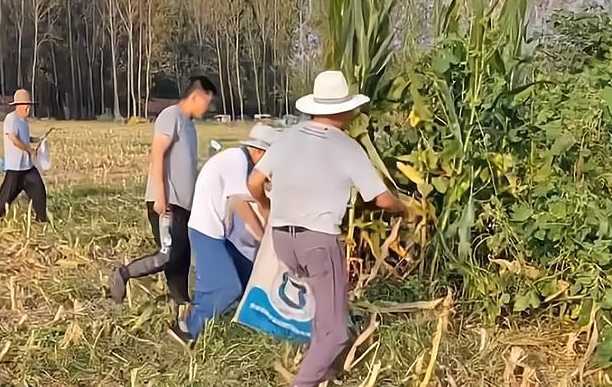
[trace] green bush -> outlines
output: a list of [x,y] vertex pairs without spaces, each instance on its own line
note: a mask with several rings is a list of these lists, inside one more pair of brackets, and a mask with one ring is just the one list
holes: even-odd
[[[481,312],[490,321],[512,313],[532,314],[545,309],[577,319],[589,317],[592,305],[604,302],[612,276],[612,175],[608,168],[612,152],[611,134],[612,82],[607,39],[612,40],[608,15],[593,15],[592,34],[606,36],[591,39],[601,43],[600,47],[575,44],[584,59],[571,71],[549,62],[556,57],[535,52],[533,57],[525,57],[523,47],[527,10],[526,1],[495,3],[496,9],[489,9],[485,2],[474,2],[468,6],[454,1],[444,10],[436,46],[412,63],[397,63],[387,97],[369,117],[358,122],[372,134],[379,154],[402,192],[415,196],[419,203],[427,202],[435,210],[427,242],[418,245],[429,259],[417,260],[421,274],[427,274],[433,284],[452,285],[471,306],[472,311]],[[368,212],[357,212],[356,231],[348,234],[363,237],[370,251],[360,250],[375,257],[380,255],[380,244],[389,234],[389,225]],[[560,35],[569,34],[577,20],[564,12],[554,17]],[[409,229],[402,234],[407,245],[416,246]],[[397,269],[402,257],[397,254],[389,259]],[[588,41],[589,35],[581,31],[575,40]]]

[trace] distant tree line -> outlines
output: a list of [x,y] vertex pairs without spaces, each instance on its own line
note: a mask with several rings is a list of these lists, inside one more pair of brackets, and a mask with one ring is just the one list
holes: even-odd
[[72,119],[83,119],[109,114],[116,119],[135,116],[146,117],[151,97],[177,98],[186,79],[192,74],[201,73],[211,76],[219,86],[218,111],[239,119],[254,113],[280,115],[291,112],[292,95],[301,88],[314,70],[319,43],[313,29],[314,20],[312,0],[0,0],[0,96],[10,96],[15,89],[21,87],[28,88],[39,103],[34,112],[36,116]]

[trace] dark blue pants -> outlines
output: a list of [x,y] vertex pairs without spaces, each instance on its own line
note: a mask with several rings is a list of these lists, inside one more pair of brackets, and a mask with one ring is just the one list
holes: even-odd
[[251,274],[253,263],[245,257],[228,241],[224,239],[215,239],[189,228],[189,236],[195,264],[196,278],[191,311],[185,320],[190,334],[194,337],[198,336],[207,321],[225,312],[242,295]]

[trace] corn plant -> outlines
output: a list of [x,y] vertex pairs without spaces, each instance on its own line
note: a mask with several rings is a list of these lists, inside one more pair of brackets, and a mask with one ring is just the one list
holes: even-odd
[[384,83],[385,75],[393,55],[392,44],[395,37],[391,23],[391,13],[396,0],[331,0],[328,4],[328,44],[326,50],[326,66],[329,68],[342,70],[358,92],[365,94],[376,100]]
[[441,258],[448,258],[460,271],[472,273],[476,279],[481,265],[475,253],[474,229],[477,223],[478,203],[495,196],[512,195],[517,180],[513,172],[512,157],[508,152],[507,136],[509,132],[525,124],[520,107],[515,105],[515,95],[529,93],[534,83],[525,82],[527,63],[521,56],[526,27],[527,1],[490,2],[483,0],[464,2],[454,0],[449,3],[436,2],[436,46],[422,61],[407,65],[403,77],[395,78],[391,98],[400,98],[399,104],[410,101],[409,125],[418,131],[418,138],[409,154],[398,157],[398,169],[409,182],[415,185],[422,196],[436,201],[439,214],[432,261],[429,265],[430,279],[436,278]]

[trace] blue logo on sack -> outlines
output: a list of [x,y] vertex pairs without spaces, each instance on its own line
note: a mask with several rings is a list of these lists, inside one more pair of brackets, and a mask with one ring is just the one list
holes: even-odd
[[280,313],[272,304],[266,292],[262,289],[255,287],[248,292],[242,309],[239,314],[237,321],[242,324],[255,329],[262,331],[278,338],[292,340],[300,342],[310,342],[312,326],[312,321],[301,321],[293,319]]
[[[289,273],[285,272],[283,275],[282,283],[278,291],[278,295],[282,301],[292,308],[297,309],[303,309],[306,305],[306,295],[307,291],[306,287],[294,281],[289,277]],[[287,294],[287,289],[289,285],[298,290],[297,291],[298,301],[296,304]]]

